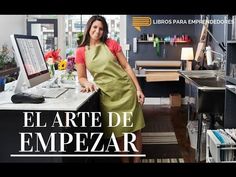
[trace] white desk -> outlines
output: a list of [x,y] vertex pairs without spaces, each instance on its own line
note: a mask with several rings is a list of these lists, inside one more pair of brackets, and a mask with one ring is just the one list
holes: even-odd
[[[28,104],[23,103],[17,104],[12,103],[11,98],[11,96],[15,93],[12,91],[8,91],[0,92],[0,110],[40,110],[61,111],[76,111],[88,100],[95,94],[95,92],[85,93],[80,92],[80,90],[81,86],[79,84],[76,89],[69,89],[64,93],[57,98],[45,98],[45,102],[38,104],[32,104],[28,103]],[[5,90],[9,90],[9,87],[13,87],[11,86],[16,83],[13,82],[11,83],[6,84],[5,89]],[[92,79],[90,75],[89,76],[89,80],[92,81]]]
[[[80,92],[80,86],[75,89],[70,89],[57,98],[46,98],[44,103],[36,104],[15,104],[11,102],[11,97],[14,93],[11,91],[0,92],[0,139],[2,143],[0,147],[0,163],[4,162],[11,163],[9,162],[20,163],[24,162],[31,163],[40,163],[44,162],[49,163],[53,163],[72,162],[75,160],[80,163],[87,162],[88,158],[76,158],[50,157],[39,158],[35,157],[20,157],[14,158],[9,155],[14,154],[21,154],[19,153],[21,142],[20,144],[21,138],[18,132],[29,132],[33,134],[33,137],[30,139],[32,147],[36,147],[35,132],[40,132],[45,139],[45,142],[49,137],[50,133],[55,132],[65,132],[74,135],[74,132],[100,132],[100,129],[93,130],[89,125],[90,118],[87,120],[88,126],[86,127],[73,127],[68,128],[62,127],[51,127],[55,117],[55,113],[58,112],[63,122],[65,120],[65,116],[64,112],[68,111],[73,112],[99,112],[99,96],[97,92],[84,93]],[[42,121],[49,125],[46,127],[33,127],[27,128],[23,127],[23,123],[24,119],[23,112],[25,111],[36,112],[41,112]],[[69,150],[75,148],[73,143],[66,145],[66,153],[71,154],[76,153],[72,150]],[[58,138],[55,143],[55,146],[58,151],[60,146]],[[48,147],[45,153],[49,153],[50,147]],[[44,153],[42,150],[40,153]],[[59,155],[62,152],[58,152]],[[88,141],[89,146],[90,141]]]
[[32,104],[28,103],[28,104],[25,103],[15,104],[11,102],[11,96],[15,93],[11,92],[1,92],[0,95],[0,110],[42,110],[61,111],[77,111],[94,93],[95,92],[86,93],[82,93],[77,89],[68,89],[68,91],[67,91],[57,98],[45,98],[45,102],[38,104]]

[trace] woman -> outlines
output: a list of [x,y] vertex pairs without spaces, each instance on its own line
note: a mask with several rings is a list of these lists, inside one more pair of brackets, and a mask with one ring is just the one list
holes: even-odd
[[[126,59],[119,44],[114,40],[107,38],[108,32],[108,26],[104,17],[100,16],[92,16],[87,23],[82,42],[76,53],[76,61],[79,81],[82,87],[82,92],[96,91],[97,87],[100,89],[100,105],[102,116],[102,124],[104,128],[104,135],[108,137],[113,133],[115,134],[119,148],[120,150],[124,149],[123,132],[132,132],[137,136],[134,144],[138,151],[133,153],[140,154],[142,150],[142,143],[141,130],[145,125],[142,110],[142,106],[144,102],[144,95],[138,82],[136,77]],[[123,118],[117,127],[108,127],[108,112],[116,112],[122,117],[123,112],[131,112],[132,114],[131,118],[130,118],[133,125],[132,127],[123,127]],[[94,79],[95,85],[87,80],[86,67],[90,72]],[[140,157],[137,156],[133,158],[133,162],[136,163],[140,162]],[[123,162],[129,162],[129,157],[124,157],[120,159]]]

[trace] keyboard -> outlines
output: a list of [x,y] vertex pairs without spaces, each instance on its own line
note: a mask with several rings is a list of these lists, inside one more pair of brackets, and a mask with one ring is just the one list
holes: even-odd
[[68,90],[69,89],[63,88],[48,88],[50,89],[46,89],[45,93],[41,96],[44,96],[46,98],[57,98],[58,97]]
[[63,88],[39,88],[35,89],[31,89],[23,92],[33,94],[40,96],[42,96],[46,98],[56,98],[58,97],[68,90],[69,89]]

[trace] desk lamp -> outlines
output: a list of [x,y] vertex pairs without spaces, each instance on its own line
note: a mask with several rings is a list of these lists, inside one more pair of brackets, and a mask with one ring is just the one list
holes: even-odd
[[192,69],[192,61],[194,58],[193,52],[193,48],[191,47],[183,47],[181,51],[182,68],[182,70],[184,70],[191,71]]

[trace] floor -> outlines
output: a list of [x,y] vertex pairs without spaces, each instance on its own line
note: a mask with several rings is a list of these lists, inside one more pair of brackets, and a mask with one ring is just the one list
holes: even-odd
[[173,125],[169,125],[165,120],[167,119],[158,119],[156,120],[160,122],[159,123],[155,125],[146,125],[145,129],[146,128],[151,129],[155,129],[155,131],[161,131],[161,129],[168,129],[172,128],[174,132],[175,132],[179,147],[185,163],[195,163],[195,149],[191,148],[189,139],[186,126],[187,124],[187,110],[186,106],[176,107],[172,107],[172,108],[168,105],[144,105],[143,110],[145,119],[148,119],[154,116],[165,117],[170,119],[172,124]]
[[[141,162],[144,163],[176,163],[174,161],[168,162],[162,161],[167,158],[161,158],[161,162],[157,160],[160,158],[153,158],[155,156],[169,156],[167,157],[174,156],[180,152],[181,154],[181,160],[183,157],[184,161],[183,162],[178,160],[177,164],[178,163],[195,163],[195,149],[191,148],[186,126],[187,124],[187,106],[176,107],[172,107],[172,108],[168,105],[143,105],[143,111],[146,125],[144,129],[142,129],[142,133],[144,134],[143,139],[144,140],[145,133],[147,134],[151,132],[152,135],[165,132],[165,133],[170,132],[174,133],[177,140],[176,144],[168,144],[173,140],[168,137],[161,140],[168,141],[167,146],[166,144],[158,146],[158,148],[149,146],[145,146],[143,140],[143,151],[148,152],[143,154],[152,156],[152,158],[146,157],[148,158]],[[99,163],[103,162],[108,163],[106,162],[113,163],[120,163],[120,158],[96,158],[93,162]],[[160,142],[160,139],[156,140]],[[154,159],[154,161],[148,161]],[[163,137],[158,137],[161,138]]]

